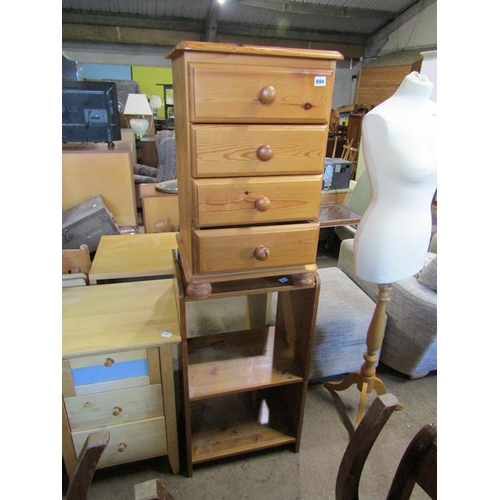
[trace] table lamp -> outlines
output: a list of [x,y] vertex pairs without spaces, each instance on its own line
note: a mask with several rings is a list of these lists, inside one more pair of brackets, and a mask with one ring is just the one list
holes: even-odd
[[361,422],[366,395],[374,390],[379,396],[386,393],[384,383],[375,375],[379,351],[382,346],[386,324],[386,309],[393,283],[414,275],[423,268],[430,241],[432,225],[431,205],[437,182],[437,104],[429,98],[434,86],[427,77],[415,71],[406,76],[394,95],[376,107],[363,117],[362,149],[373,195],[357,229],[354,239],[355,273],[360,279],[377,284],[379,290],[375,310],[366,337],[367,348],[360,371],[351,373],[342,382],[328,382],[324,385],[330,392],[344,390],[355,384],[361,393],[356,424]]
[[129,121],[130,126],[139,138],[145,134],[149,128],[151,123],[146,117],[153,116],[153,113],[146,95],[142,94],[129,94],[125,106],[124,115],[133,116]]
[[156,119],[158,110],[162,107],[162,102],[161,98],[157,95],[151,95],[149,99],[149,104],[152,110],[154,119]]

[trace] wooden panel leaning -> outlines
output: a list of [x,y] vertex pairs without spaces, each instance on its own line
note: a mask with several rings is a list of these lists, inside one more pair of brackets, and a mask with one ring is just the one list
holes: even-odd
[[62,151],[62,207],[63,211],[97,195],[101,195],[105,205],[112,214],[117,226],[137,226],[137,211],[135,187],[133,173],[132,148],[130,144],[123,142],[115,144],[115,149],[108,149],[106,144],[102,143],[72,144],[63,144]]

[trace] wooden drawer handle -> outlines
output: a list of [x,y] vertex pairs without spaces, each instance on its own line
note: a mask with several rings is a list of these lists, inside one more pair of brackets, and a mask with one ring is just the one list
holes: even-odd
[[269,145],[261,145],[257,150],[257,158],[262,161],[266,161],[270,160],[273,156],[273,152],[271,146]]
[[114,416],[118,416],[122,411],[122,408],[121,408],[117,406],[115,406],[112,413],[113,413]]
[[262,88],[259,93],[259,101],[263,104],[270,104],[275,100],[276,96],[276,92],[274,87],[269,85]]
[[263,212],[267,211],[270,207],[271,203],[270,199],[264,196],[260,196],[255,200],[254,205],[257,210]]
[[115,363],[114,359],[108,357],[105,361],[104,364],[105,367],[109,367],[113,365]]
[[120,452],[124,452],[127,447],[126,443],[123,443],[123,442],[119,444],[118,451]]
[[258,260],[263,261],[267,260],[269,256],[269,249],[262,245],[260,245],[254,250],[254,255]]

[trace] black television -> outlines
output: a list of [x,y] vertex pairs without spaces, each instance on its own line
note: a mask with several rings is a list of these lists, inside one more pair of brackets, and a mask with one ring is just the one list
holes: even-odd
[[81,81],[73,80],[62,80],[62,143],[71,143],[106,142],[109,148],[114,148],[114,141],[122,140],[120,127],[116,83],[109,81],[85,80]]

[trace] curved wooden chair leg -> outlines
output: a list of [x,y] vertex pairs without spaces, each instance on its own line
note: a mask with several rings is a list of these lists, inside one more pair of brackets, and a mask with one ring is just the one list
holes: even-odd
[[83,447],[79,455],[74,474],[71,478],[66,496],[66,500],[87,500],[89,493],[91,484],[98,462],[108,443],[110,438],[110,431],[102,431],[100,432],[94,432],[89,434]]
[[[336,500],[358,500],[361,475],[365,464],[372,447],[389,418],[399,405],[396,397],[391,393],[380,395],[376,398],[356,429],[344,453],[339,469],[336,482],[335,496]],[[386,499],[391,500],[410,500],[415,484],[419,485],[432,500],[437,500],[437,429],[435,424],[431,423],[422,427],[409,444],[399,464]]]
[[408,446],[401,460],[395,475],[388,495],[386,500],[400,500],[409,499],[412,493],[415,484],[417,484],[433,499],[437,499],[437,428],[435,424],[431,423],[421,428]]
[[358,492],[361,475],[364,465],[373,445],[387,421],[398,405],[398,399],[392,394],[386,394],[376,398],[356,429],[347,447],[341,462],[336,482],[336,500],[352,500],[358,498]]

